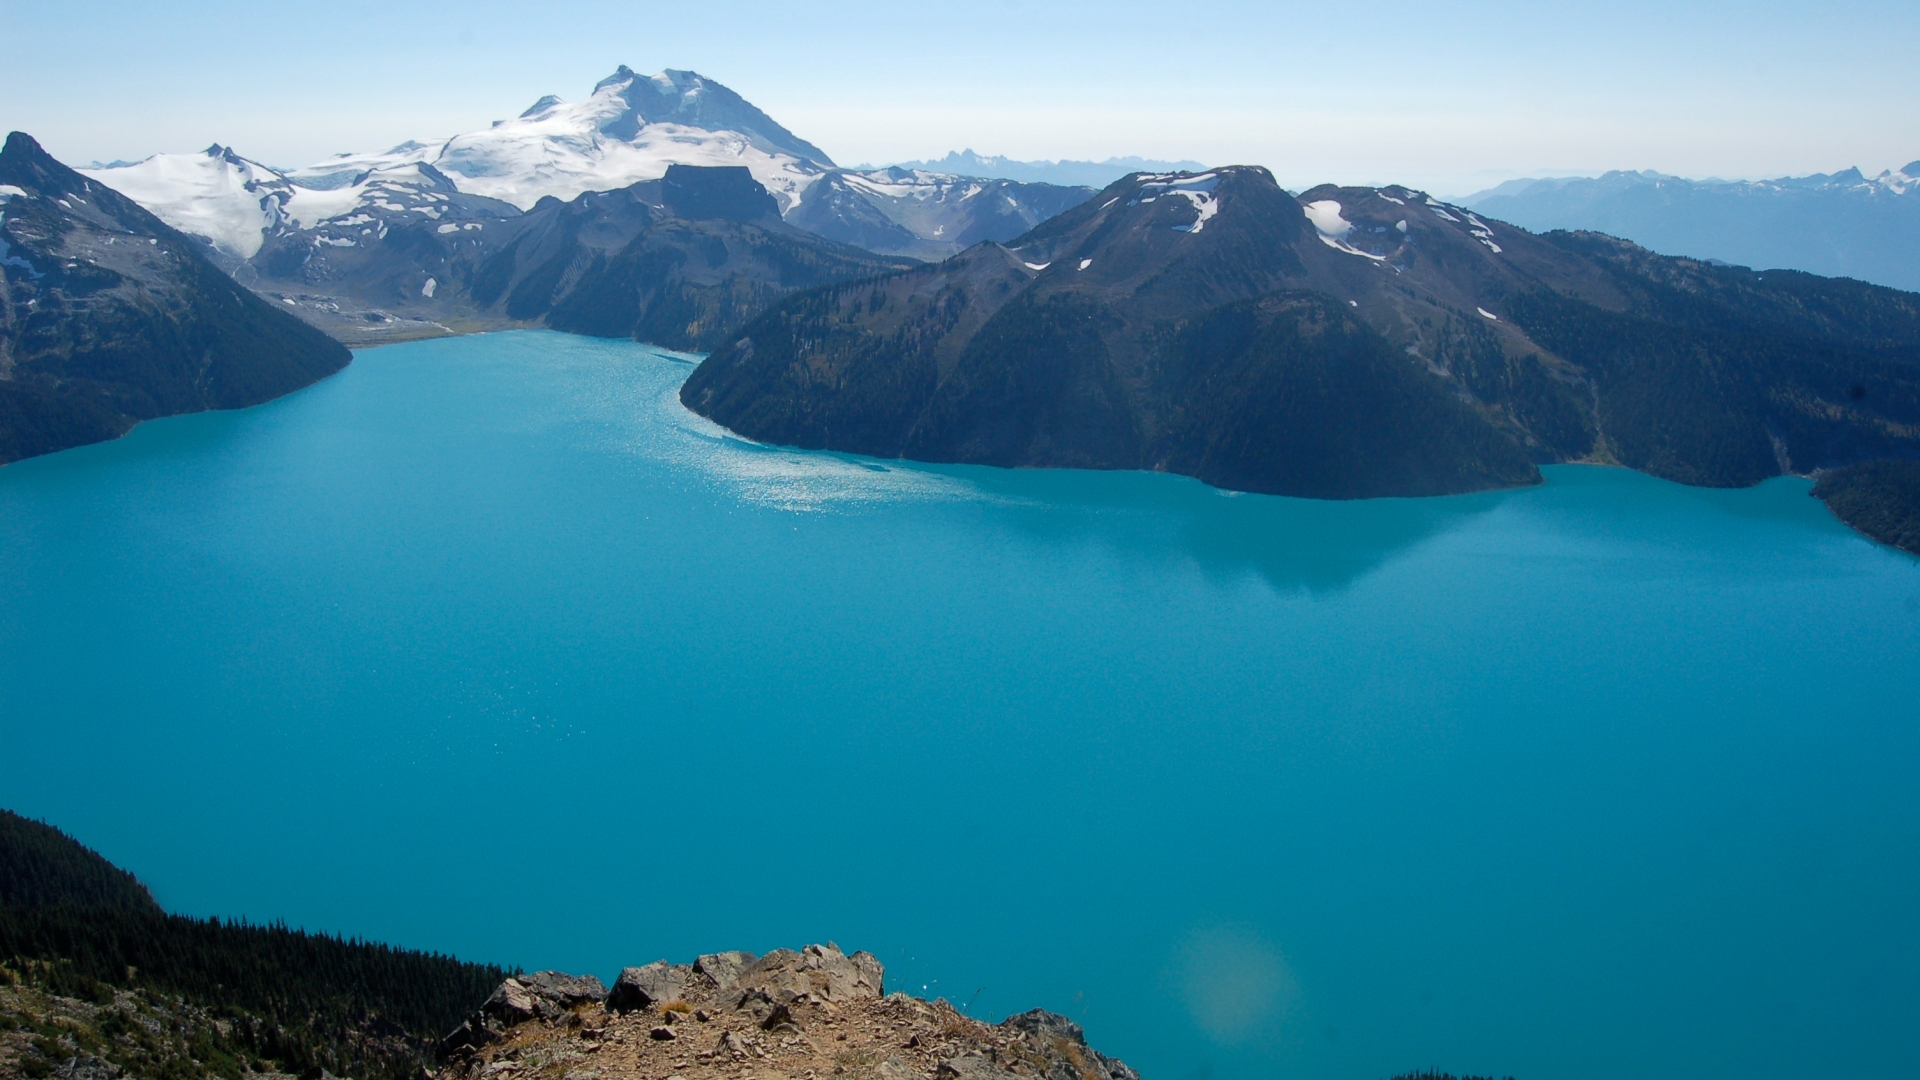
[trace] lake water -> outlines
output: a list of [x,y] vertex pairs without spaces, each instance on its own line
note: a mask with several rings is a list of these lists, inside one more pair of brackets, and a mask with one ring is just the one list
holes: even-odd
[[1424,1066],[1572,1080],[1914,1076],[1920,1036],[1920,561],[1853,536],[1790,478],[1742,491],[1691,490],[1615,469],[1555,467],[1538,489],[1442,499],[1328,503],[1225,494],[1175,476],[923,466],[757,448],[678,408],[687,359],[626,343],[518,332],[379,348],[324,384],[257,409],[147,423],[123,440],[0,468],[0,804],[52,821],[138,873],[172,910],[270,919],[512,964],[614,974],[622,964],[827,940],[880,954],[893,988],[949,997],[984,1019],[1040,1005],[1069,1015],[1153,1080],[1379,1077]]

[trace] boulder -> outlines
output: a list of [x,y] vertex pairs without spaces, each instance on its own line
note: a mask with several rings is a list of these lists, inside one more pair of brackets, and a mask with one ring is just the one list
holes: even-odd
[[884,967],[877,957],[865,950],[858,950],[848,958],[859,975],[858,981],[871,989],[871,996],[884,997]]
[[741,951],[740,950],[699,956],[693,966],[693,970],[705,976],[719,989],[726,989],[733,986],[741,973],[757,959],[753,953]]
[[596,976],[576,976],[549,970],[519,977],[519,981],[544,1000],[565,1010],[578,1005],[601,1002],[607,995],[607,989]]
[[730,1030],[722,1032],[715,1049],[715,1053],[724,1053],[737,1058],[743,1058],[749,1053],[749,1043],[739,1035]]
[[784,1025],[791,1029],[798,1026],[795,1016],[789,1004],[779,1004],[774,1007],[766,1018],[760,1021],[760,1027],[769,1031],[774,1031]]
[[480,1011],[484,1015],[508,1028],[533,1019],[539,1015],[539,1002],[534,993],[516,978],[509,978],[503,982],[483,1004]]
[[675,965],[660,960],[643,966],[624,968],[612,990],[606,997],[607,1007],[617,1012],[627,1012],[655,1007],[661,1003],[683,998],[688,977],[694,969],[686,965]]
[[999,1026],[1023,1034],[1031,1035],[1046,1040],[1058,1038],[1076,1046],[1086,1046],[1083,1028],[1068,1018],[1040,1009],[1034,1009],[1027,1012],[1011,1016],[1002,1021]]
[[481,1007],[481,1014],[485,1019],[507,1028],[535,1019],[554,1019],[565,1015],[575,1007],[604,1000],[608,993],[598,978],[593,976],[575,976],[556,971],[544,971],[507,978]]
[[757,1022],[771,1013],[779,1003],[767,990],[757,987],[751,987],[741,992],[733,1004],[734,1009],[748,1013]]
[[778,1004],[810,995],[834,1004],[882,996],[884,969],[876,957],[862,951],[849,958],[835,945],[807,945],[801,952],[777,948],[746,967],[735,979],[735,987],[761,991]]

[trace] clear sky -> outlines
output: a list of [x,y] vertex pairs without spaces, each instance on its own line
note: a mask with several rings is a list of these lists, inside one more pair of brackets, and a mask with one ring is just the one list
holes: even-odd
[[1267,164],[1285,184],[1404,182],[1455,195],[1518,175],[1644,167],[1689,176],[1762,177],[1859,167],[1871,173],[1920,158],[1920,1],[1469,3],[1018,2],[904,3],[601,0],[276,3],[271,0],[57,3],[0,0],[0,126],[32,132],[57,156],[75,163],[196,149],[218,140],[269,164],[297,166],[331,153],[447,136],[516,114],[545,92],[576,100],[621,62],[646,72],[687,67],[728,85],[844,164],[934,157],[962,147],[1025,158],[1140,156]]

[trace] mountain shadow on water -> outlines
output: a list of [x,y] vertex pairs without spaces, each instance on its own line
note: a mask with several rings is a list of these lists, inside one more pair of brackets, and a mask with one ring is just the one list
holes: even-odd
[[940,264],[801,293],[768,310],[715,350],[681,389],[686,406],[751,438],[779,444],[939,462],[1174,471],[1240,490],[1330,498],[1459,493],[1538,482],[1537,464],[1578,461],[1619,464],[1685,483],[1725,487],[1872,458],[1920,458],[1920,296],[1851,281],[1752,271],[1660,256],[1597,234],[1534,235],[1405,188],[1318,188],[1292,198],[1262,169],[1236,166],[1199,174],[1133,175],[1008,244],[981,244]]
[[0,463],[120,436],[141,420],[189,412],[250,406],[296,390],[345,367],[351,356],[343,346],[235,283],[203,256],[203,245],[179,233],[130,200],[53,160],[26,134],[13,132],[0,151]]
[[1183,563],[1222,583],[1253,575],[1279,593],[1335,594],[1423,543],[1458,529],[1498,508],[1507,496],[1496,491],[1443,499],[1341,501],[1245,496],[1181,478],[1114,471],[1054,470],[986,470],[963,467],[955,472],[986,497],[992,519],[1011,532],[1053,549],[1064,542],[1089,544],[1177,571]]

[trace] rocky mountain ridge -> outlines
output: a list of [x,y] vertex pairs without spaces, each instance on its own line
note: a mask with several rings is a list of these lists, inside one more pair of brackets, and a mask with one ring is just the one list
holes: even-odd
[[547,971],[507,979],[474,1015],[441,1041],[439,1079],[565,1080],[676,1077],[686,1080],[745,1076],[819,1080],[1140,1080],[1133,1068],[1088,1046],[1082,1029],[1067,1018],[1036,1009],[991,1025],[968,1017],[947,1003],[884,993],[882,964],[866,951],[847,955],[831,943],[755,956],[744,951],[704,955],[688,965],[657,962],[624,970],[610,991],[597,978]]

